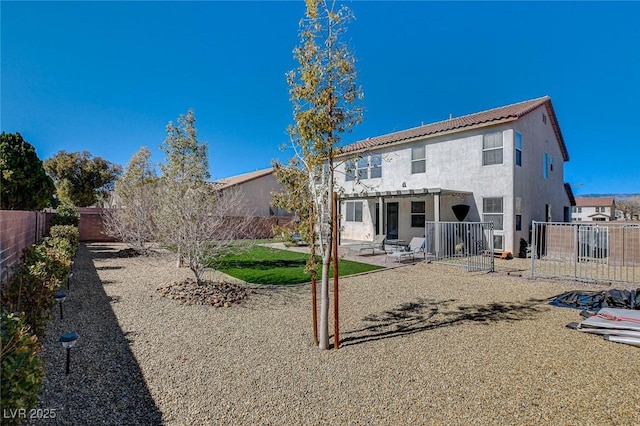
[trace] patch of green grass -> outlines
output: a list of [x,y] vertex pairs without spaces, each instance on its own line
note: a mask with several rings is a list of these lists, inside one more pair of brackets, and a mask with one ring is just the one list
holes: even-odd
[[[228,255],[215,267],[220,271],[247,282],[266,285],[289,285],[310,282],[310,276],[303,272],[308,255],[296,252],[257,246],[239,255]],[[340,259],[338,267],[340,277],[379,269],[382,267]],[[319,265],[318,274],[321,274],[321,265]],[[333,269],[331,269],[330,275],[333,276]]]

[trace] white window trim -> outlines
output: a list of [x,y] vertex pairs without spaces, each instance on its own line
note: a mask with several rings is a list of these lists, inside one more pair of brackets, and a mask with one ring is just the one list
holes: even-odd
[[[376,179],[382,177],[382,159],[381,154],[373,154],[366,156],[364,156],[358,159],[350,159],[345,162],[345,181],[359,181],[369,179]],[[373,170],[379,170],[380,176],[373,176]],[[374,159],[378,158],[378,164],[374,164]]]
[[[494,230],[503,231],[504,229],[504,197],[484,197],[483,200],[483,222],[494,222]],[[485,202],[488,200],[500,200],[500,211],[486,211],[486,207]],[[498,225],[495,221],[490,219],[493,217],[497,218],[499,215],[500,219],[501,225]]]
[[[345,204],[345,222],[363,222],[363,201],[346,201]],[[359,218],[358,215],[357,209],[356,207],[358,204],[360,207]]]
[[[411,174],[426,173],[426,148],[425,144],[420,146],[416,146],[411,148]],[[423,171],[414,171],[414,166],[421,163],[422,165]],[[423,153],[422,157],[416,157],[416,150],[422,149]]]
[[[369,157],[369,175],[370,179],[374,179],[381,178],[382,176],[382,155],[380,154],[371,154]],[[375,170],[379,170],[380,176],[373,177],[373,171]],[[380,164],[374,164],[374,159],[380,159],[376,162]]]
[[344,166],[345,180],[346,182],[351,181],[355,181],[356,179],[356,167],[355,160],[353,159],[349,159],[345,161]]
[[356,164],[356,175],[358,180],[365,180],[369,178],[369,167],[368,156],[366,156],[359,159]]
[[[504,140],[503,131],[498,131],[500,132],[496,132],[488,133],[483,135],[482,156],[482,166],[496,166],[504,164]],[[500,162],[493,163],[487,164],[485,162],[485,153],[492,151],[498,151],[499,149],[501,152],[501,157]],[[495,135],[500,135],[500,140],[501,144],[498,146],[486,148],[485,144],[489,136],[493,136]]]

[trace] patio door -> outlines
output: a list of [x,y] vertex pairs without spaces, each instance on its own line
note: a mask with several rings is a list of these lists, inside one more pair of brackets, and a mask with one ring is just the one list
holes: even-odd
[[386,233],[387,239],[398,239],[398,220],[399,206],[397,202],[391,203],[386,203],[386,217],[387,231]]

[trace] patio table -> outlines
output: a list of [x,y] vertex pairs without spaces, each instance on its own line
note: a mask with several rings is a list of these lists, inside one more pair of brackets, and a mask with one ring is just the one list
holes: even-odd
[[399,239],[387,239],[385,242],[385,251],[389,252],[398,251],[402,246],[402,248],[406,248],[407,244],[405,240]]

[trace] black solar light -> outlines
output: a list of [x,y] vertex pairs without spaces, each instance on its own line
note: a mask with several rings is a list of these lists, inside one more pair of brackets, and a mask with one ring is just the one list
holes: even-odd
[[63,308],[62,303],[66,300],[67,294],[63,292],[59,292],[54,295],[54,299],[59,303],[60,311],[60,318],[62,321],[63,317]]
[[59,341],[66,350],[67,354],[66,361],[66,367],[65,374],[69,374],[70,360],[70,349],[75,346],[78,339],[78,336],[76,332],[69,332],[62,335],[59,339]]

